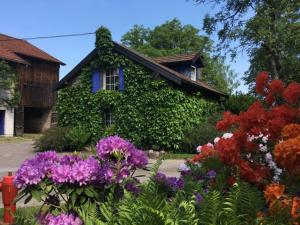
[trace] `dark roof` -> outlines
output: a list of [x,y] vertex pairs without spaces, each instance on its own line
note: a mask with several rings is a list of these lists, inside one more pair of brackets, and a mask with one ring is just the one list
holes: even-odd
[[194,52],[192,53],[184,54],[171,56],[167,56],[152,58],[158,63],[163,64],[165,65],[179,63],[189,62],[192,64],[199,63],[202,67],[203,65],[201,61],[201,57],[200,53],[196,52]]
[[63,65],[65,65],[64,63],[45,52],[26,41],[12,37],[2,34],[0,34],[0,59],[2,59],[19,63],[24,64],[30,65],[30,63],[23,57],[21,56],[27,56],[40,59],[51,62]]
[[[125,56],[131,60],[138,63],[155,72],[159,74],[163,77],[173,82],[178,85],[186,85],[195,89],[202,90],[218,96],[227,96],[226,94],[214,88],[203,82],[198,81],[194,81],[180,73],[165,66],[157,62],[153,59],[137,52],[123,45],[114,42],[114,50],[119,53]],[[55,89],[57,90],[62,88],[66,86],[76,78],[83,67],[87,66],[97,54],[96,49],[95,49],[90,53],[78,64],[62,79],[61,79],[59,83]]]

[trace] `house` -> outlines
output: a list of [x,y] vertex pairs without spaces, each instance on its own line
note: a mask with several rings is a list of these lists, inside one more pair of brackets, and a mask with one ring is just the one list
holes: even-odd
[[[58,84],[55,89],[60,91],[57,107],[58,122],[59,126],[72,126],[85,125],[96,139],[104,135],[116,133],[131,140],[138,146],[145,149],[157,147],[167,149],[173,149],[178,148],[182,142],[185,130],[199,125],[208,116],[219,108],[218,103],[226,94],[201,81],[201,73],[204,65],[200,54],[196,53],[156,58],[150,58],[112,40],[110,44],[106,42],[105,46],[112,46],[109,51],[105,53],[105,47],[98,46],[74,67]],[[109,57],[108,66],[105,68],[105,57]]]
[[[155,58],[151,58],[137,52],[123,45],[113,41],[114,47],[114,51],[119,54],[122,55],[136,63],[141,65],[157,74],[163,78],[169,81],[178,87],[186,90],[191,93],[200,91],[205,96],[209,98],[218,99],[222,97],[227,97],[227,94],[226,94],[207,84],[201,81],[201,70],[204,66],[201,57],[200,53],[192,53],[181,55],[163,57]],[[97,50],[95,49],[80,62],[61,80],[56,87],[56,90],[58,90],[71,85],[78,77],[83,67],[89,66],[93,59],[95,59],[97,55]],[[112,73],[108,76],[115,76],[119,77],[118,82],[109,83],[105,83],[107,75],[106,73],[101,74],[95,73],[95,76],[100,76],[99,80],[101,81],[100,86],[95,88],[109,89],[114,88],[119,85],[123,85],[123,78],[117,73],[121,71],[111,71]],[[94,86],[98,79],[93,78]]]
[[37,133],[50,128],[53,108],[55,104],[57,96],[52,90],[54,85],[59,81],[59,71],[60,65],[64,65],[64,63],[24,40],[19,39],[2,34],[0,34],[0,59],[5,60],[11,67],[17,76],[18,80],[17,88],[21,96],[20,102],[19,106],[14,109],[3,106],[5,105],[0,106],[0,135],[11,135],[15,134],[19,135],[25,132],[32,133]]

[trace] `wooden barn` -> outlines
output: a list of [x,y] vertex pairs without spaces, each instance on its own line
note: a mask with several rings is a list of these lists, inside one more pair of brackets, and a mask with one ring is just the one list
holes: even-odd
[[[18,77],[18,89],[21,96],[21,100],[19,106],[13,110],[14,125],[14,134],[19,135],[26,133],[38,133],[48,129],[52,125],[53,109],[57,97],[55,92],[52,91],[53,87],[59,80],[59,69],[64,63],[50,55],[26,41],[11,37],[6,35],[0,34],[0,59],[4,59],[11,66]],[[0,107],[0,121],[4,121],[0,126],[5,131],[5,126],[12,123],[5,118],[6,115],[11,117],[11,111],[9,115],[9,109],[6,110]]]

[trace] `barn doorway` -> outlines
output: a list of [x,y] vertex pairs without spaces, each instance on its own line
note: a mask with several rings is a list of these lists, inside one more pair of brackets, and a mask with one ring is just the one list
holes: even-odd
[[51,124],[51,111],[50,109],[40,108],[28,107],[24,107],[24,132],[27,133],[40,133],[50,128]]
[[5,110],[0,110],[0,135],[4,135],[4,131],[5,121]]

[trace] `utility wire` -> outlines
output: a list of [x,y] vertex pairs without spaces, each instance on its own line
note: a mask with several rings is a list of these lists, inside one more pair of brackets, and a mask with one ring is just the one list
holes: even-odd
[[51,39],[55,38],[68,37],[83,36],[95,34],[95,32],[86,32],[88,33],[84,33],[68,34],[59,35],[45,36],[32,37],[26,38],[14,38],[0,39],[0,43],[2,41],[7,41],[24,40],[29,40],[46,39]]

